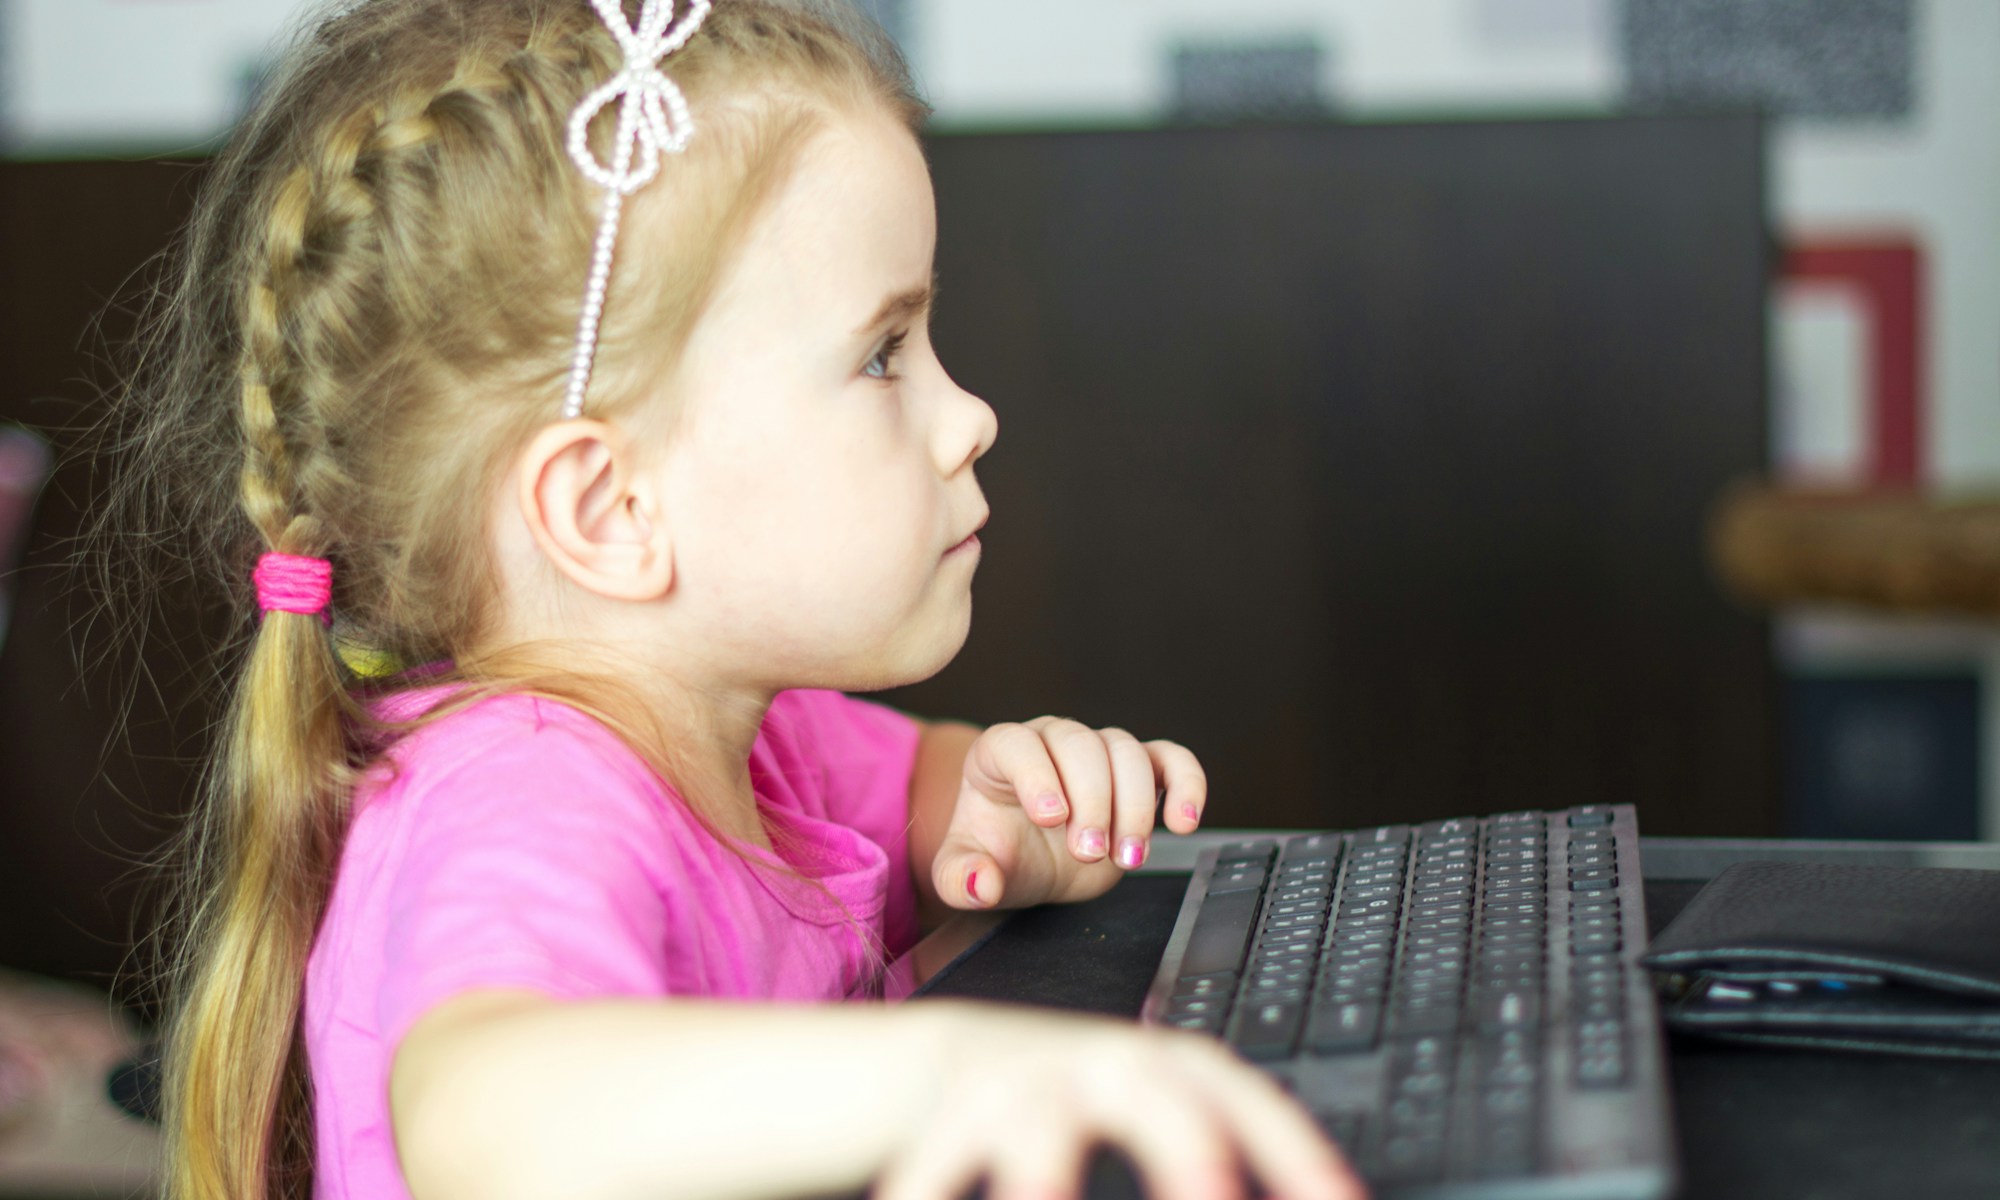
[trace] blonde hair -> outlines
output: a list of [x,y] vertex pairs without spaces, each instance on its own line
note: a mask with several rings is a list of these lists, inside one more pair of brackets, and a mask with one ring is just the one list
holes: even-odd
[[[109,592],[125,601],[160,595],[179,573],[213,574],[244,621],[215,668],[231,696],[194,814],[172,848],[174,906],[161,932],[167,1005],[164,1102],[170,1197],[308,1197],[313,1163],[310,1085],[299,1031],[305,963],[327,902],[358,771],[402,730],[370,719],[370,687],[337,656],[457,664],[420,682],[466,685],[431,717],[503,691],[549,695],[599,717],[677,785],[706,825],[702,786],[682,774],[664,714],[649,713],[610,678],[524,647],[463,658],[495,632],[499,595],[485,536],[486,504],[524,440],[558,415],[601,197],[565,154],[565,125],[575,104],[621,65],[621,53],[586,0],[349,0],[299,38],[209,172],[167,284],[149,306],[135,368],[110,421],[112,447],[135,463],[108,501],[99,539],[129,585]],[[873,106],[918,131],[929,114],[892,43],[842,0],[720,0],[693,39],[664,64],[695,112],[697,136],[633,202],[600,336],[588,413],[674,423],[671,399],[641,412],[641,395],[671,370],[727,263],[817,127]],[[310,614],[254,618],[250,566],[263,551],[328,558],[334,565],[334,632]],[[595,126],[601,157],[612,123]]]

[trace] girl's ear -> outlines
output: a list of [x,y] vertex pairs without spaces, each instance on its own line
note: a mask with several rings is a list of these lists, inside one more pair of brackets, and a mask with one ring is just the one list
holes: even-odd
[[656,599],[668,592],[673,576],[671,550],[652,477],[638,469],[632,449],[621,429],[599,420],[571,419],[546,426],[532,438],[517,461],[520,513],[537,545],[554,566],[579,586],[607,598],[638,601]]

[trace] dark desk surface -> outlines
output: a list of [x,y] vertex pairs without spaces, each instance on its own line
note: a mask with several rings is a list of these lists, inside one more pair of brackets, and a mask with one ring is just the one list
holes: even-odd
[[[1669,1039],[1669,1070],[1682,1153],[1682,1197],[1703,1200],[1809,1198],[1816,1200],[2000,1196],[2000,1063],[1728,1047],[1675,1036]],[[981,947],[952,965],[925,989],[931,994],[976,997],[1136,1017],[1180,907],[1188,870],[1202,844],[1259,833],[1230,829],[1184,838],[1161,837],[1149,866],[1094,902],[1014,913]],[[1723,866],[1756,858],[2000,869],[2000,845],[1964,843],[1852,843],[1699,839],[1642,839],[1649,925],[1657,933]],[[1091,1195],[1117,1193],[1100,1168]]]

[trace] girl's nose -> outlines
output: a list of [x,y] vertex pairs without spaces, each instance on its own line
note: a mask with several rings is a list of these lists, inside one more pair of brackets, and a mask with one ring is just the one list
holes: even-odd
[[987,402],[953,383],[950,387],[945,419],[941,422],[940,441],[941,461],[948,474],[953,474],[980,458],[990,449],[997,438],[997,415]]

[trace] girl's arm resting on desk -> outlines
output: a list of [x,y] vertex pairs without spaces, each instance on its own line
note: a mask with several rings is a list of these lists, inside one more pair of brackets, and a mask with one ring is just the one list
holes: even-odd
[[561,1002],[531,991],[482,990],[455,997],[431,1010],[413,1026],[396,1050],[391,1075],[391,1113],[401,1166],[415,1200],[757,1196],[859,1188],[919,1116],[936,1083],[927,1077],[942,1059],[941,1027],[923,1014],[860,1004],[814,1006],[622,999]]
[[1362,1187],[1298,1103],[1211,1038],[1097,1017],[955,1001],[802,1005],[615,999],[560,1002],[526,990],[485,990],[454,997],[418,1019],[395,1053],[390,1089],[395,1140],[406,1181],[416,1200],[761,1197],[851,1192],[877,1180],[876,1200],[955,1196],[990,1169],[996,1195],[1076,1195],[1089,1146],[1100,1138],[1125,1148],[1158,1200],[1227,1200],[1240,1195],[1239,1155],[1271,1192],[1314,1200],[1360,1200]]

